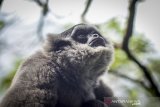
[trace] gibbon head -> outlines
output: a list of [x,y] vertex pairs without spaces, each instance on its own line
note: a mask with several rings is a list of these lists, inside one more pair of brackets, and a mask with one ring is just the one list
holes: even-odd
[[49,35],[44,47],[44,51],[48,57],[49,56],[50,56],[52,60],[56,60],[56,63],[61,67],[63,67],[63,69],[67,69],[67,71],[72,72],[77,72],[81,74],[90,75],[95,76],[103,73],[108,67],[112,61],[113,57],[113,47],[110,41],[102,36],[94,26],[85,24],[78,24],[68,30],[65,31],[60,34],[56,35]]

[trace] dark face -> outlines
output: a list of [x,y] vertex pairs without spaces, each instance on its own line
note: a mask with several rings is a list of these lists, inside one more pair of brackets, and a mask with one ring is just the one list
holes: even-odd
[[[108,41],[103,37],[101,35],[94,27],[89,25],[84,24],[81,24],[77,25],[68,30],[63,32],[64,33],[61,33],[59,37],[61,38],[59,39],[55,39],[57,40],[53,42],[54,51],[61,51],[65,49],[65,47],[72,46],[72,41],[78,45],[79,44],[86,44],[91,47],[95,47],[93,48],[100,46],[106,47],[106,46],[108,43]],[[67,38],[72,39],[71,41],[64,39]]]
[[74,40],[77,42],[84,44],[87,44],[92,47],[104,46],[105,47],[107,42],[100,34],[95,28],[87,25],[78,25],[80,26],[76,26],[73,30],[71,34],[71,36],[73,39]]

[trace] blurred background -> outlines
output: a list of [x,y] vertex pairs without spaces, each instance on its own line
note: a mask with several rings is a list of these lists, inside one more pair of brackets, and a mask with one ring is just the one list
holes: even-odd
[[100,30],[101,34],[109,38],[113,42],[115,49],[115,60],[110,69],[102,78],[109,87],[114,90],[115,97],[126,98],[131,101],[135,100],[134,104],[127,102],[123,104],[127,106],[138,107],[158,107],[160,100],[160,29],[160,11],[160,0],[13,0],[0,0],[0,100],[2,98],[10,84],[21,62],[27,57],[33,53],[37,50],[40,49],[48,33],[52,33],[56,34],[64,31],[78,23],[86,23],[95,25]]

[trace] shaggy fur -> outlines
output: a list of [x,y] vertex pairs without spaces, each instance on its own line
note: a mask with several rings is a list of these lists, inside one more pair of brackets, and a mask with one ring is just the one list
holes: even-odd
[[[43,49],[38,51],[34,54],[25,60],[21,65],[15,76],[13,81],[7,93],[1,102],[0,107],[74,107],[87,106],[87,101],[96,101],[100,102],[101,107],[103,105],[103,97],[108,97],[112,96],[111,91],[107,88],[103,89],[104,87],[102,83],[98,83],[98,79],[103,73],[103,72],[107,70],[112,60],[113,56],[113,49],[112,44],[108,41],[105,47],[101,46],[95,47],[91,47],[86,44],[82,44],[77,42],[73,40],[72,36],[76,30],[80,28],[85,28],[87,32],[89,28],[97,31],[93,26],[83,24],[81,25],[77,25],[70,29],[58,35],[49,35],[43,48]],[[58,50],[56,47],[58,41],[61,41],[65,45],[63,49]],[[104,90],[104,92],[99,92],[99,90]]]

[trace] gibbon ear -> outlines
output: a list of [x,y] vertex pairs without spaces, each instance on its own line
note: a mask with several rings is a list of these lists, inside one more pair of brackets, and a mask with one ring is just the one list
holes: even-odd
[[60,39],[60,36],[57,34],[51,34],[51,33],[47,35],[47,38],[45,42],[46,43],[49,45],[53,45],[53,44],[56,40]]
[[44,45],[44,49],[49,52],[53,51],[56,52],[54,51],[64,50],[64,47],[71,46],[71,42],[68,41],[63,39],[64,37],[63,38],[59,35],[53,34],[48,34],[47,37],[46,41]]
[[51,42],[55,40],[56,38],[57,40],[58,35],[57,34],[53,34],[49,33],[47,36],[47,37],[46,41]]
[[52,33],[48,34],[44,43],[43,48],[44,49],[49,52],[50,51],[53,49],[53,44],[59,37],[59,35],[55,34],[50,34]]

